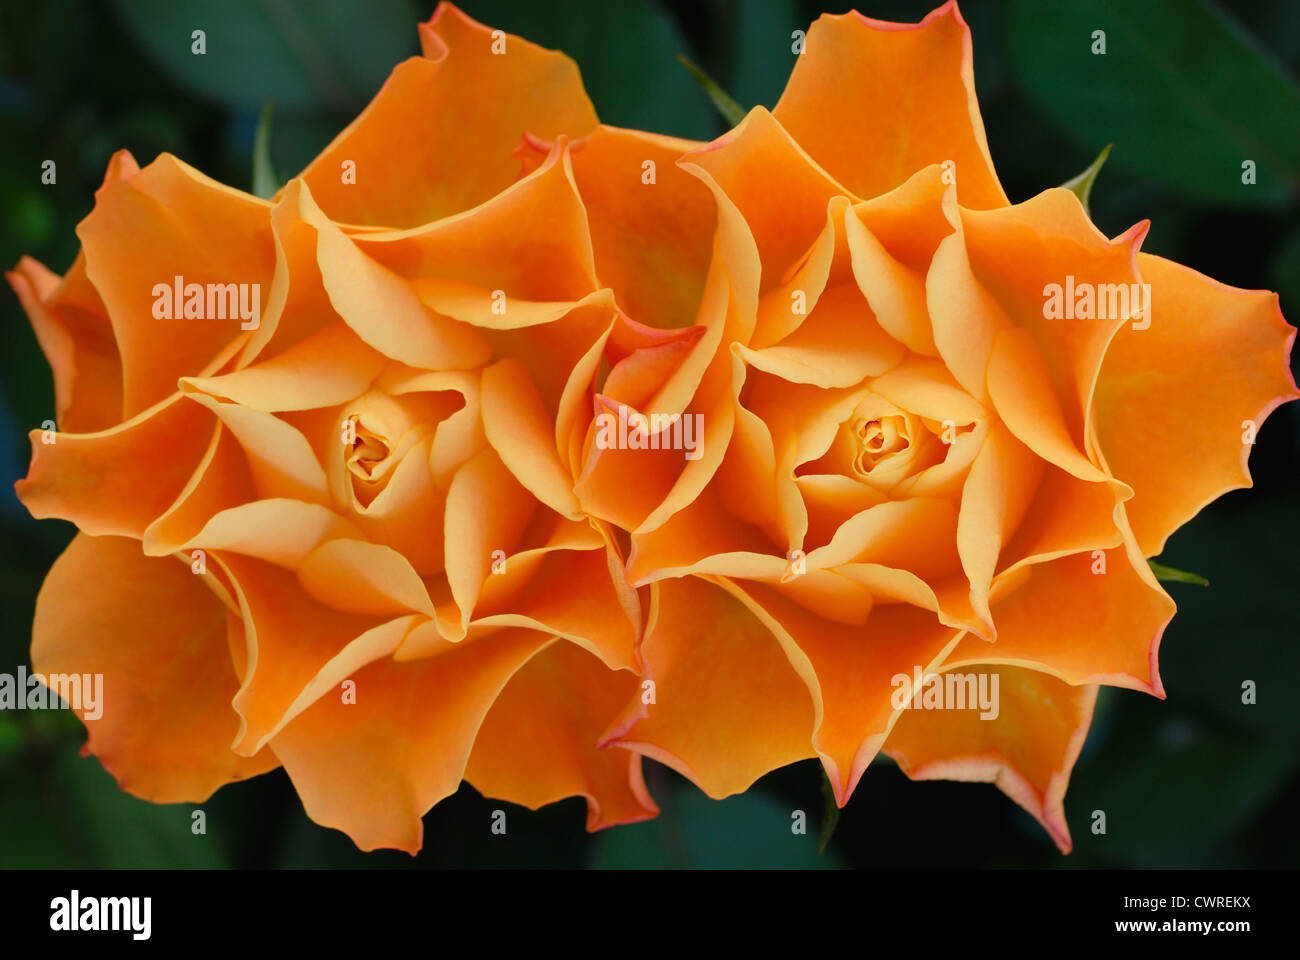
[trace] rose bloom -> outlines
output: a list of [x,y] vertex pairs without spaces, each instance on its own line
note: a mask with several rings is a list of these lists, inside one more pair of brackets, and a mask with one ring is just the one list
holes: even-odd
[[[1062,799],[1102,682],[1162,695],[1155,650],[1175,607],[1144,562],[1205,502],[1249,481],[1241,426],[1297,395],[1286,365],[1292,335],[1272,294],[1237,290],[1139,250],[1145,224],[1108,240],[1064,189],[1009,205],[990,162],[972,84],[970,33],[951,3],[915,26],[828,15],[814,24],[782,100],[709,145],[599,125],[570,61],[511,37],[495,56],[489,30],[444,3],[421,31],[424,55],[399,65],[369,108],[270,203],[224,187],[165,155],[143,170],[119,153],[80,233],[82,254],[62,279],[27,259],[10,275],[54,371],[59,432],[49,445],[34,431],[32,468],[18,493],[34,515],[68,518],[82,531],[53,568],[38,600],[32,656],[38,672],[104,672],[107,704],[86,745],[129,791],[157,802],[201,801],[222,784],[283,765],[314,821],[346,831],[361,848],[419,849],[422,813],[466,779],[485,794],[532,806],[581,794],[591,829],[655,814],[640,775],[642,755],[672,766],[718,798],[791,761],[818,756],[842,806],[882,750],[911,777],[994,781],[1069,849]],[[155,287],[183,283],[260,285],[259,324],[158,309]],[[915,680],[928,674],[984,675],[992,709],[928,709]],[[1151,299],[1048,316],[1046,288],[1150,285]]]
[[[715,798],[743,790],[772,768],[815,755],[842,806],[881,751],[912,778],[994,782],[1041,823],[1064,853],[1072,847],[1062,801],[1102,683],[1165,696],[1157,666],[1158,642],[1176,607],[1147,566],[1172,532],[1222,492],[1251,483],[1245,466],[1255,430],[1278,404],[1298,396],[1287,365],[1293,336],[1272,293],[1235,289],[1141,250],[1145,222],[1112,239],[1097,230],[1074,193],[1057,187],[1013,206],[998,185],[973,89],[970,33],[953,2],[914,25],[877,22],[855,13],[818,19],[775,111],[756,108],[732,131],[710,144],[692,144],[602,127],[573,146],[575,175],[589,211],[598,272],[631,317],[662,329],[657,343],[630,353],[596,398],[605,411],[659,434],[615,449],[593,426],[576,489],[585,510],[630,531],[628,581],[649,593],[641,669],[655,684],[655,703],[633,698],[603,739],[672,765]],[[704,443],[690,452],[664,428],[675,414],[703,422]],[[657,180],[638,192],[626,185],[644,158],[656,159]]]
[[[526,130],[547,137],[588,133],[597,121],[570,60],[510,37],[508,56],[492,55],[490,30],[444,5],[422,29],[424,54],[399,65],[369,108],[270,203],[220,185],[167,155],[143,169],[119,153],[79,233],[84,249],[63,279],[25,259],[10,276],[54,370],[59,431],[49,444],[34,430],[32,468],[17,492],[34,516],[70,519],[81,531],[51,571],[38,598],[31,658],[40,673],[104,673],[106,706],[86,745],[127,791],[157,802],[201,802],[222,784],[283,766],[314,821],[345,831],[362,849],[421,847],[421,815],[466,779],[486,794],[534,807],[571,795],[587,797],[589,829],[654,815],[636,752],[597,749],[600,734],[638,687],[635,651],[643,618],[611,525],[584,514],[572,486],[607,340],[625,321],[594,273],[589,233],[563,141],[525,178],[512,154]],[[208,284],[256,285],[263,311],[255,324],[225,307],[214,317]]]

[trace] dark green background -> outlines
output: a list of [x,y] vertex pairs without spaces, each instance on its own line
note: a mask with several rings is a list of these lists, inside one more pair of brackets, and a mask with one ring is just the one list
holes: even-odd
[[[1256,489],[1228,494],[1172,538],[1162,560],[1209,577],[1210,588],[1170,584],[1180,609],[1160,648],[1168,701],[1105,688],[1066,800],[1076,851],[1063,859],[1032,820],[990,785],[909,782],[886,760],[873,765],[845,811],[826,855],[816,851],[820,773],[811,761],[778,771],[741,797],[713,803],[670,771],[648,762],[647,777],[663,812],[659,821],[587,835],[583,801],[573,799],[535,813],[510,806],[507,837],[489,833],[490,803],[466,787],[427,815],[424,853],[360,855],[344,836],[309,822],[282,772],[221,789],[206,805],[208,834],[192,836],[188,806],[153,806],[120,793],[96,760],[77,757],[84,730],[69,713],[0,713],[0,866],[1063,866],[1293,866],[1300,857],[1300,711],[1297,621],[1300,419],[1291,405],[1269,418],[1251,459]],[[1300,320],[1300,100],[1294,78],[1300,59],[1300,4],[1279,0],[1214,5],[1193,0],[970,0],[961,7],[973,30],[977,87],[996,167],[1014,202],[1083,170],[1107,141],[1116,147],[1093,192],[1093,218],[1110,236],[1151,217],[1146,250],[1177,259],[1232,285],[1280,290],[1285,315]],[[76,256],[75,224],[87,213],[111,152],[127,146],[142,164],[168,150],[220,180],[247,189],[256,112],[269,96],[279,101],[270,150],[278,172],[291,176],[356,114],[398,60],[417,52],[416,25],[432,8],[414,0],[354,2],[3,0],[0,4],[0,259],[7,268],[26,252],[61,272]],[[714,0],[710,2],[465,0],[471,16],[575,56],[602,120],[706,139],[724,126],[674,56],[687,52],[745,106],[775,104],[793,62],[789,37],[824,8],[795,0]],[[0,494],[0,673],[25,663],[34,597],[45,572],[73,532],[60,521],[33,522],[11,493]],[[26,471],[28,431],[53,415],[52,379],[16,299],[0,290],[0,474],[6,486]],[[886,19],[918,21],[930,3],[862,1],[863,13]],[[809,836],[791,836],[790,812],[809,812]],[[190,30],[207,30],[207,56],[190,55]],[[1242,706],[1239,687],[1248,678],[1258,683],[1259,704]],[[1089,814],[1106,810],[1108,835],[1091,835]],[[57,186],[39,183],[45,158],[58,164]],[[1258,184],[1240,183],[1243,159],[1258,163]],[[1089,53],[1095,29],[1107,31],[1107,55]]]

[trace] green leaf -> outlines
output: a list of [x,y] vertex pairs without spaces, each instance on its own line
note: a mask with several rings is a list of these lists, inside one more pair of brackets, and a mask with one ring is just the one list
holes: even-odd
[[208,820],[206,834],[193,834],[191,813],[201,806],[150,803],[125,793],[96,759],[78,756],[77,744],[86,736],[83,725],[66,709],[18,713],[17,730],[23,741],[20,752],[0,764],[0,824],[7,825],[0,846],[0,869],[24,868],[212,868],[228,866],[221,839],[235,832],[230,822]]
[[235,829],[231,824],[209,821],[204,834],[192,833],[192,813],[203,805],[179,804],[153,804],[123,792],[96,759],[79,757],[74,749],[60,750],[55,761],[56,777],[62,793],[60,812],[65,817],[64,829],[74,833],[91,848],[83,865],[113,869],[134,868],[213,868],[227,865],[220,837]]
[[721,9],[728,27],[725,36],[729,66],[725,74],[726,84],[739,102],[762,105],[773,109],[781,94],[795,63],[799,58],[792,48],[794,30],[807,30],[808,25],[794,0],[768,0],[756,3],[751,0],[730,0]]
[[[1278,536],[1279,531],[1300,530],[1300,502],[1288,488],[1284,470],[1274,481],[1277,491],[1268,496],[1268,473],[1258,472],[1256,487],[1230,507],[1216,502],[1171,536],[1164,552],[1203,573],[1214,583],[1215,590],[1181,590],[1177,612],[1162,638],[1160,672],[1165,688],[1184,702],[1194,702],[1232,729],[1249,730],[1258,736],[1286,743],[1300,757],[1300,699],[1292,695],[1290,678],[1300,675],[1300,644],[1295,643],[1295,584],[1300,581],[1300,567],[1293,536]],[[1284,422],[1265,424],[1263,442],[1288,446],[1287,428],[1297,420],[1285,407],[1273,414]],[[1256,703],[1243,703],[1243,683],[1249,679],[1260,687]]]
[[[1224,843],[1278,796],[1298,765],[1293,745],[1266,742],[1231,723],[1225,724],[1172,709],[1170,702],[1131,696],[1125,698],[1110,743],[1072,774],[1067,807],[1077,866],[1126,866],[1173,868],[1237,867]],[[1106,834],[1092,833],[1096,810],[1106,814]]]
[[[1245,207],[1267,207],[1286,201],[1300,176],[1300,89],[1236,22],[1205,0],[1082,0],[1011,0],[1004,12],[1006,47],[1023,92],[1064,135],[1091,151],[1110,141],[1117,145],[1115,165],[1203,201]],[[1256,183],[1242,183],[1244,161],[1256,163]],[[1105,54],[1092,52],[1100,43],[1104,32]]]
[[699,67],[684,55],[679,54],[677,59],[692,75],[700,85],[723,117],[731,127],[738,125],[745,117],[745,110]]
[[1201,575],[1180,570],[1162,565],[1151,560],[1147,560],[1154,575],[1160,580],[1166,581],[1190,583],[1205,586],[1209,586],[1209,581]]
[[1065,182],[1061,186],[1072,191],[1078,197],[1084,208],[1085,212],[1089,212],[1089,201],[1093,185],[1108,157],[1114,144],[1107,144],[1101,151],[1093,163],[1078,175]]
[[[419,6],[411,0],[373,0],[360,9],[354,0],[314,0],[309,4],[247,0],[116,0],[114,7],[127,32],[147,54],[192,93],[231,108],[254,111],[272,96],[285,112],[324,107],[351,111],[365,104],[377,91],[393,67],[418,49]],[[195,53],[195,30],[203,30],[204,53]]]
[[267,101],[262,110],[257,126],[253,149],[252,182],[252,192],[260,198],[269,199],[280,189],[280,184],[272,165],[270,154],[270,128],[276,102],[272,99]]

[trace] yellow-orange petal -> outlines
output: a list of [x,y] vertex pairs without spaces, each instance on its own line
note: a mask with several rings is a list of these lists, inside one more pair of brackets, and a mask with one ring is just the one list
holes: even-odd
[[469,623],[497,551],[506,556],[512,553],[529,520],[541,506],[515,479],[493,450],[489,449],[478,454],[454,474],[446,500],[444,531],[445,568],[451,596],[460,612],[462,628]]
[[976,611],[991,629],[992,623],[989,613],[989,593],[1002,551],[1015,533],[1032,503],[1044,469],[1043,464],[1000,423],[990,429],[983,446],[972,464],[963,487],[957,533],[957,545],[962,565],[970,581],[971,601]]
[[355,682],[355,702],[347,703],[337,691],[322,697],[279,732],[270,745],[293,782],[308,815],[319,824],[344,831],[363,850],[395,848],[414,854],[423,843],[421,817],[432,805],[457,790],[482,720],[509,679],[536,652],[554,640],[540,633],[508,629],[476,642],[459,645],[442,655],[411,662],[399,662],[387,657],[376,659],[348,678]]
[[347,235],[324,215],[302,180],[294,180],[286,187],[276,213],[286,220],[285,231],[295,230],[292,220],[316,233],[315,249],[320,281],[333,309],[364,342],[386,356],[411,365],[438,370],[470,369],[488,360],[490,348],[475,329],[437,314],[422,304],[408,282],[358,248],[358,237]]
[[1118,484],[1083,481],[1048,463],[1044,468],[1030,504],[1014,533],[999,554],[997,566],[1000,576],[1010,575],[1023,566],[1086,551],[1111,549],[1124,542],[1118,505],[1123,499]]
[[211,554],[229,575],[245,621],[247,664],[242,683],[232,702],[241,720],[231,748],[247,756],[259,750],[291,719],[365,663],[393,652],[417,618],[354,614],[323,605],[302,588],[293,572],[256,558],[231,552]]
[[[384,367],[386,358],[370,348],[344,323],[336,320],[274,355],[261,354],[253,365],[216,376],[181,378],[181,390],[208,394],[261,411],[272,412],[310,409],[341,404],[363,394]],[[294,290],[304,285],[295,283]]]
[[[86,274],[103,299],[122,358],[123,417],[131,417],[173,393],[179,377],[198,375],[233,342],[246,341],[250,334],[235,306],[258,307],[257,318],[269,292],[276,259],[267,202],[215,182],[172,156],[165,154],[129,178],[109,178],[97,193],[95,207],[76,229],[84,249]],[[202,318],[186,317],[193,285],[202,285]],[[182,296],[176,303],[178,277]]]
[[[754,238],[762,262],[764,291],[775,286],[816,240],[824,227],[826,209],[832,197],[849,195],[849,191],[833,179],[810,158],[766,109],[757,106],[731,131],[711,143],[685,155],[680,162],[707,171],[716,186],[738,209]],[[773,184],[780,184],[780,196],[773,196]]]
[[1127,687],[1164,697],[1157,665],[1157,653],[1161,636],[1176,610],[1173,601],[1161,587],[1138,552],[1123,546],[1105,551],[1080,553],[1029,566],[1026,580],[994,603],[991,612],[997,627],[997,639],[992,645],[976,637],[965,637],[945,662],[945,670],[983,662],[1020,666],[1049,673],[1072,685],[1099,684]]
[[[737,209],[706,169],[691,162],[684,167],[708,186],[717,201],[719,214],[705,290],[696,321],[703,330],[681,363],[651,399],[659,408],[647,411],[651,416],[683,414],[694,429],[692,439],[686,436],[683,422],[678,451],[602,449],[595,426],[603,417],[622,434],[630,410],[598,396],[597,418],[587,437],[587,459],[574,487],[587,512],[627,528],[653,529],[697,498],[718,470],[730,441],[736,417],[735,404],[743,379],[743,366],[722,344],[747,341],[753,333],[760,268],[752,234]],[[640,494],[625,497],[617,477]]]
[[305,436],[291,424],[271,414],[235,403],[226,402],[202,393],[194,392],[186,395],[198,405],[212,411],[239,442],[246,456],[253,483],[260,499],[287,498],[325,505],[331,503],[325,473]]
[[351,514],[351,518],[370,540],[392,547],[408,559],[420,575],[433,575],[443,570],[445,554],[442,526],[447,496],[437,485],[429,461],[430,442],[426,440],[410,450],[393,471],[387,486],[369,505]]
[[345,519],[320,505],[287,499],[255,500],[213,514],[198,532],[177,547],[190,553],[197,548],[238,553],[289,568],[297,567],[321,542],[339,538],[355,538],[357,529]]
[[614,671],[572,643],[555,642],[531,658],[506,684],[479,728],[464,777],[484,795],[535,808],[573,795],[584,796],[588,806],[587,830],[647,819],[659,812],[643,783],[640,754],[597,746],[602,733],[627,701],[641,688],[639,678],[630,671]]
[[[361,252],[406,279],[447,278],[476,286],[490,295],[477,310],[456,318],[491,328],[512,327],[509,304],[514,301],[550,302],[577,301],[598,288],[584,206],[574,181],[567,141],[558,142],[543,165],[471,211],[404,231],[360,233],[352,237]],[[492,306],[490,294],[499,289],[505,294],[504,313]]]
[[774,345],[756,351],[738,343],[734,349],[749,365],[793,383],[813,384],[825,388],[849,387],[863,382],[865,378],[882,374],[900,361],[905,354],[903,346],[887,333],[873,316],[858,287],[851,283],[841,283],[822,292],[810,314],[798,328]]
[[553,419],[522,361],[507,357],[482,371],[481,410],[487,439],[503,462],[519,482],[544,504],[571,519],[579,518],[581,510],[572,488],[572,480],[556,449]]
[[[925,299],[925,272],[899,260],[863,221],[854,209],[850,207],[845,216],[846,239],[851,253],[854,275],[858,286],[882,328],[913,353],[926,356],[937,355]],[[868,205],[863,203],[864,216]]]
[[815,708],[815,732],[811,741],[821,759],[839,806],[844,806],[885,738],[900,711],[893,705],[897,675],[912,677],[916,668],[931,672],[957,642],[962,630],[941,624],[933,612],[900,603],[875,605],[864,625],[837,623],[817,614],[762,584],[730,581],[726,587],[776,636],[792,666],[807,688]]
[[491,198],[510,185],[519,174],[519,161],[511,154],[526,132],[548,140],[563,134],[576,138],[590,132],[599,122],[582,86],[576,65],[565,55],[539,47],[521,38],[502,34],[498,43],[493,31],[443,2],[420,31],[425,56],[411,58],[398,65],[368,107],[302,172],[328,217],[338,222],[408,228],[465,211]]
[[1274,408],[1299,396],[1287,362],[1297,333],[1281,316],[1276,293],[1233,288],[1163,258],[1139,253],[1137,260],[1142,282],[1151,286],[1149,326],[1141,330],[1128,323],[1116,336],[1103,362],[1096,390],[1096,422],[1100,452],[1116,476],[1135,490],[1126,508],[1143,555],[1159,555],[1168,536],[1210,501],[1228,490],[1251,485],[1247,464],[1255,432]]
[[[1030,336],[999,337],[1002,328],[981,330],[980,337],[993,337],[979,351],[959,360],[945,349],[936,316],[936,343],[954,373],[978,356],[985,363],[980,372],[991,378],[1009,369],[1033,380],[1019,391],[1032,395],[1053,385],[1065,429],[1076,450],[1085,450],[1092,422],[1094,388],[1111,339],[1138,314],[1133,285],[1137,279],[1137,253],[1149,225],[1143,221],[1112,241],[1094,227],[1077,197],[1071,191],[1055,187],[1014,206],[985,211],[958,209],[951,202],[944,205],[964,243],[977,284],[993,297],[1007,320]],[[1040,457],[1064,456],[1059,443],[1048,444],[1048,431],[1026,432],[1023,424],[1048,415],[1056,422],[1053,431],[1061,440],[1061,425],[1054,406],[1041,401],[1031,406],[1016,391],[1002,389],[997,396],[1013,415],[1007,425],[1026,435],[1025,443],[1045,443]],[[947,316],[942,326],[950,326],[954,318]],[[1014,413],[1033,410],[1016,420]]]
[[1087,734],[1098,688],[1091,685],[1071,686],[1047,674],[1009,666],[991,666],[978,671],[978,664],[962,668],[962,673],[983,672],[998,677],[998,717],[981,720],[981,710],[903,710],[882,751],[896,760],[904,773],[914,780],[939,779],[994,783],[1042,824],[1063,854],[1072,848],[1063,802],[1070,775]]
[[30,432],[33,456],[27,477],[15,483],[16,494],[36,519],[52,517],[70,520],[87,534],[141,537],[148,526],[166,511],[184,489],[205,455],[214,429],[212,414],[176,393],[169,399],[125,422],[102,432],[86,434],[54,434],[46,444],[41,430]]
[[1029,448],[1049,462],[1084,480],[1097,482],[1106,481],[1106,476],[1075,443],[1052,385],[1051,376],[1031,334],[1021,328],[1007,328],[998,333],[994,340],[987,376],[987,385],[993,405],[1010,431]]
[[[761,529],[783,554],[789,550],[802,547],[802,536],[806,522],[806,510],[791,480],[795,452],[791,443],[779,452],[768,424],[752,411],[738,404],[735,413],[735,426],[729,447],[712,485],[725,510],[733,517]],[[702,493],[686,511],[701,503],[706,494]],[[673,526],[680,513],[663,526]]]
[[643,342],[629,343],[626,355],[618,355],[621,346],[611,337],[609,350],[613,364],[605,382],[602,392],[606,397],[639,410],[661,410],[660,393],[672,374],[687,358],[705,331],[703,327],[693,326],[671,331],[653,331],[621,315],[614,330],[638,328],[638,333],[626,336],[640,336],[640,329],[655,336],[646,336]]
[[[6,277],[22,304],[53,373],[58,428],[71,432],[89,432],[109,428],[122,420],[122,382],[121,361],[111,326],[96,293],[85,277],[85,255],[79,255],[65,278],[59,278],[35,260],[25,256]],[[75,301],[79,286],[87,295],[81,304]]]
[[784,541],[775,541],[763,530],[732,514],[721,500],[718,485],[711,484],[694,500],[654,530],[633,532],[632,549],[627,567],[627,581],[638,586],[668,577],[699,573],[778,579],[787,571],[789,564],[785,558],[790,548]]
[[603,739],[603,745],[626,747],[667,765],[689,778],[711,797],[720,798],[746,790],[756,779],[774,769],[812,755],[813,712],[807,692],[771,632],[739,602],[717,586],[694,576],[661,582],[652,587],[650,620],[641,650],[651,687],[642,686]]
[[[677,165],[679,157],[702,144],[640,131],[601,125],[571,148],[574,178],[586,208],[600,284],[613,289],[620,308],[637,321],[655,328],[674,329],[692,323],[703,289],[716,217],[714,200],[704,185]],[[551,145],[527,136],[519,151],[527,170],[539,165]]]
[[588,432],[586,459],[573,487],[585,513],[633,530],[664,501],[672,490],[684,467],[684,452],[659,444],[659,449],[629,449],[615,443],[601,447],[600,432],[604,428],[608,440],[628,435],[630,415],[640,412],[598,394],[594,399],[594,417]]
[[508,602],[482,603],[476,609],[472,629],[484,626],[515,626],[532,628],[563,637],[588,650],[605,662],[609,669],[617,670],[634,667],[634,647],[640,628],[640,612],[633,591],[619,589],[616,578],[622,579],[623,569],[607,554],[603,544],[596,549],[552,549],[542,555],[523,589]]
[[983,209],[1008,203],[993,168],[974,87],[971,34],[956,5],[951,0],[915,25],[873,20],[856,12],[821,16],[807,32],[805,50],[799,57],[774,115],[817,162],[860,197],[871,198],[896,187],[922,167],[950,162],[962,204]]
[[188,566],[171,557],[145,558],[136,539],[79,534],[52,567],[37,599],[33,630],[32,663],[40,674],[102,674],[100,717],[84,720],[89,734],[85,752],[96,756],[124,790],[157,803],[202,802],[221,785],[265,772],[278,765],[270,750],[248,757],[236,755],[229,748],[240,721],[230,704],[238,685],[229,643],[240,640],[237,619],[231,625],[236,635],[228,639],[228,610]]
[[296,571],[299,583],[308,594],[319,602],[335,609],[371,616],[399,616],[418,613],[432,618],[434,607],[425,584],[406,558],[390,547],[353,538],[334,538],[321,543],[297,565]]
[[261,323],[251,335],[243,351],[238,366],[244,366],[256,360],[264,363],[324,329],[338,324],[341,318],[322,281],[318,254],[319,232],[311,221],[312,214],[320,212],[302,181],[290,181],[280,193],[271,211],[270,221],[276,258],[271,287],[267,295]]

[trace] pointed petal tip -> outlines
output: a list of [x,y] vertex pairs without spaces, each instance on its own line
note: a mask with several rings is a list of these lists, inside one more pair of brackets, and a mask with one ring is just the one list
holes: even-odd
[[842,20],[850,17],[873,29],[888,32],[893,32],[922,29],[937,20],[951,17],[956,25],[964,29],[968,29],[968,24],[961,13],[956,0],[946,0],[948,1],[933,9],[917,22],[903,22],[883,20],[867,16],[855,9],[843,14],[834,14],[824,13],[818,19]]

